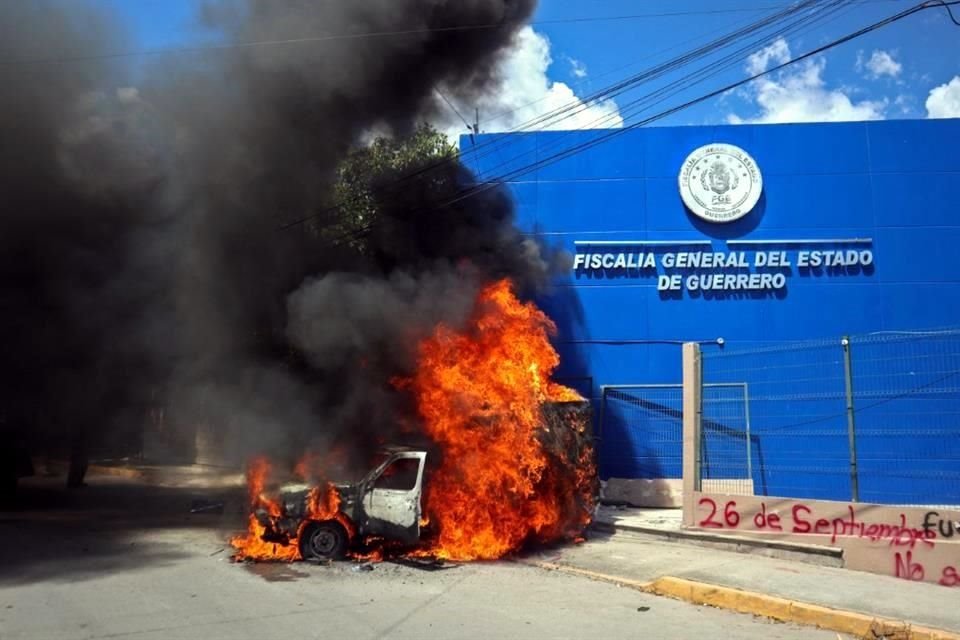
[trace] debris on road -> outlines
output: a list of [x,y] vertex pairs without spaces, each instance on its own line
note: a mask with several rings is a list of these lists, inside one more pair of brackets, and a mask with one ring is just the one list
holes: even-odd
[[197,513],[223,514],[224,510],[224,502],[213,502],[206,500],[194,500],[191,504],[190,513],[196,514]]

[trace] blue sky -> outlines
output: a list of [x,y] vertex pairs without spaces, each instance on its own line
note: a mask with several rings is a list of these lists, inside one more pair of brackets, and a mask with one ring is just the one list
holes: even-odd
[[[929,10],[832,50],[816,61],[823,90],[829,99],[831,91],[848,96],[854,106],[860,103],[876,104],[877,115],[888,117],[926,117],[925,102],[931,89],[960,75],[960,29],[949,22],[945,12]],[[588,12],[585,7],[592,6],[595,15],[617,15],[726,9],[755,9],[749,12],[672,16],[581,24],[546,24],[539,27],[551,41],[555,61],[559,62],[565,55],[585,63],[589,80],[604,71],[694,38],[693,42],[679,48],[685,51],[771,12],[771,7],[789,4],[767,0],[738,0],[719,3],[702,0],[679,0],[675,2],[631,2],[627,0],[604,0],[603,5],[574,0],[547,0],[541,6],[536,20],[551,20]],[[807,31],[784,41],[794,57],[910,6],[916,2],[881,0],[860,3]],[[762,115],[756,90],[747,90],[695,107],[664,121],[673,124],[696,124],[726,121],[732,113],[746,120]],[[718,87],[745,77],[748,60],[700,87]],[[796,94],[811,89],[811,82],[792,82],[799,70],[779,79],[789,93]],[[569,82],[576,81],[570,68],[555,62],[553,73]],[[690,98],[704,92],[700,89],[684,94]],[[658,62],[678,52],[655,56]],[[786,109],[791,105],[777,104],[774,108]],[[605,78],[592,84],[605,84]]]
[[[681,54],[789,4],[778,0],[541,0],[531,28],[508,66],[507,80],[484,105],[458,104],[466,112],[480,106],[485,130],[510,129],[534,116]],[[920,13],[764,80],[664,119],[659,124],[696,124],[757,121],[784,121],[926,117],[932,115],[960,117],[960,28],[953,25],[942,8]],[[635,113],[625,106],[657,87],[688,74],[695,66],[616,98],[612,104],[585,106],[583,115],[555,126],[561,128],[628,123],[746,76],[748,69],[757,70],[789,59],[916,3],[899,0],[862,0],[808,28],[778,41],[772,39],[743,54],[729,69],[643,112]],[[217,37],[201,30],[195,22],[198,0],[88,0],[112,10],[131,30],[137,48],[152,49],[197,44]],[[581,22],[556,22],[570,19],[620,17],[616,19]],[[506,111],[517,113],[498,119],[484,118]],[[452,118],[451,132],[463,127]]]

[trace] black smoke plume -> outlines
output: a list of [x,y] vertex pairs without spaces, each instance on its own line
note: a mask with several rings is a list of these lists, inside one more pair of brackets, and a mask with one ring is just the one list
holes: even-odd
[[[308,444],[369,443],[392,437],[409,416],[405,400],[388,382],[412,366],[412,345],[439,321],[455,325],[465,319],[481,282],[508,275],[525,287],[542,283],[550,261],[513,228],[511,199],[498,189],[467,200],[454,198],[473,177],[453,161],[395,187],[390,176],[378,194],[379,221],[365,233],[365,253],[322,232],[337,214],[330,188],[339,162],[374,131],[402,137],[437,111],[437,86],[464,100],[482,94],[495,80],[496,64],[534,8],[535,0],[242,0],[204,3],[199,20],[231,46],[157,56],[115,56],[133,47],[117,25],[93,3],[14,0],[0,4],[0,71],[5,89],[0,105],[0,277],[2,281],[2,407],[6,427],[46,453],[88,449],[110,455],[139,449],[141,433],[186,442],[180,452],[192,457],[198,431],[221,460],[235,462],[256,451],[293,456]],[[286,223],[305,218],[311,221],[280,231]]]

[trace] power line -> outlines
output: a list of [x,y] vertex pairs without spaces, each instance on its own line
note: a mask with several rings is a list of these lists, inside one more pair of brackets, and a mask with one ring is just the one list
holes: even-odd
[[[269,46],[303,44],[356,39],[408,36],[434,33],[475,31],[518,27],[515,23],[497,22],[474,25],[459,25],[413,29],[337,34],[325,34],[295,38],[277,39],[177,47],[108,53],[13,60],[0,60],[0,67],[23,65],[40,65],[115,59],[189,53],[215,52]],[[633,20],[639,19],[739,13],[756,13],[768,10],[786,9],[793,5],[780,5],[746,8],[731,8],[634,14],[611,16],[594,16],[562,18],[529,22],[529,26],[535,26]],[[894,1],[898,0],[860,0],[861,3]]]
[[[818,6],[816,14],[800,20],[795,24],[785,26],[759,40],[745,45],[721,59],[665,86],[620,106],[616,113],[600,117],[576,130],[565,132],[547,144],[537,146],[537,153],[541,154],[546,149],[555,148],[566,139],[585,129],[601,128],[612,123],[619,116],[625,123],[634,113],[639,114],[654,105],[732,67],[742,61],[741,56],[762,47],[767,42],[790,35],[795,36],[810,29],[817,23],[833,20],[845,7],[852,8],[844,4],[844,0],[833,0],[828,7]],[[531,152],[522,152],[493,167],[487,167],[487,171],[508,165]]]
[[437,206],[445,207],[493,188],[536,170],[542,167],[572,156],[610,140],[620,135],[718,96],[761,78],[774,73],[896,22],[924,10],[943,7],[949,11],[952,6],[960,5],[960,0],[926,0],[926,1],[805,53],[797,57],[736,82],[732,83],[621,129],[616,130],[526,166],[467,190],[459,196]]
[[[623,70],[636,66],[642,62],[654,59],[661,55],[669,52],[700,39],[704,36],[718,33],[722,30],[716,29],[706,33],[702,33],[683,41],[676,43],[671,46],[642,57],[626,64],[598,73],[591,73],[589,78],[570,84],[573,88],[577,89],[589,83],[594,83],[597,79],[606,77]],[[546,96],[511,109],[498,112],[485,119],[483,123],[493,122],[514,113],[545,101],[547,97]],[[581,101],[589,101],[589,98],[577,98]]]
[[[444,207],[496,187],[503,182],[513,180],[545,166],[566,158],[609,140],[628,131],[645,125],[741,86],[767,74],[775,72],[855,38],[899,20],[922,10],[942,6],[947,7],[959,3],[940,0],[929,0],[872,25],[864,30],[859,31],[818,48],[786,63],[729,85],[718,90],[630,125],[622,129],[607,133],[585,143],[570,148],[467,189],[456,197],[440,204],[436,208]],[[280,229],[288,229],[340,208],[349,203],[341,202],[321,212],[284,224]],[[398,179],[394,186],[450,162],[445,160]],[[343,239],[357,239],[372,230],[375,220],[345,235]],[[791,8],[794,12],[800,9],[813,8],[817,0],[809,0]],[[678,59],[682,64],[687,58],[696,57],[696,51]],[[756,30],[756,24],[751,26],[745,33]],[[702,75],[709,67],[696,72]],[[678,65],[677,59],[669,64]],[[541,117],[531,122],[543,121]],[[619,83],[614,87],[620,87],[625,83]],[[557,110],[561,113],[570,108]],[[712,47],[708,45],[699,50]],[[610,92],[609,88],[603,92]]]
[[436,92],[450,108],[460,119],[468,129],[472,130],[472,127],[456,108],[439,89],[435,89]]
[[[742,54],[750,52],[752,47],[758,48],[777,37],[808,28],[805,24],[820,21],[827,17],[827,11],[834,12],[841,8],[837,6],[826,9],[816,3],[820,0],[809,0],[792,6],[789,11],[775,14],[709,43],[695,50],[587,96],[574,100],[559,108],[536,117],[520,125],[513,127],[510,131],[515,132],[553,127],[585,110],[589,104],[611,99],[653,79],[664,75],[696,60],[715,53],[733,42],[770,25],[792,13],[805,9],[817,10],[817,14],[803,17],[795,24],[779,30],[741,49]],[[471,148],[477,161],[498,152],[505,144],[503,137],[487,140]],[[618,111],[564,134],[569,135],[584,128],[598,128],[629,111],[622,106]],[[534,152],[527,150],[489,169],[495,169]],[[664,93],[669,86],[638,100],[628,103],[627,107]],[[835,5],[839,2],[849,4],[862,4],[848,0],[834,0],[831,4]],[[728,59],[728,67],[735,63],[737,59]],[[705,70],[700,70],[695,73],[702,76]],[[685,88],[681,85],[674,93]],[[550,146],[556,146],[557,141],[553,141]],[[544,148],[538,147],[537,154]],[[430,171],[429,166],[422,171]],[[484,153],[479,151],[486,146]]]
[[[572,101],[552,111],[539,115],[511,130],[515,132],[548,124],[555,125],[575,114],[578,105],[611,98],[625,91],[631,87],[679,68],[697,59],[704,57],[737,40],[748,36],[792,15],[819,7],[821,0],[803,0],[777,13],[771,14],[711,41],[695,49],[645,71],[638,73],[583,98]],[[455,160],[445,158],[399,178],[393,184],[383,187],[384,191],[398,187],[410,180],[447,165]],[[279,229],[284,230],[326,215],[349,203],[349,201],[337,203],[321,211],[284,224]],[[477,145],[473,148],[478,160],[487,155],[498,150],[500,143],[496,138]],[[483,154],[479,153],[481,148],[486,148]],[[830,0],[834,2],[845,0]]]
[[[553,125],[577,114],[578,99],[552,112],[539,116],[519,127],[520,130],[533,127],[551,120]],[[583,101],[588,102],[616,95],[642,80],[646,74],[641,74],[623,83],[619,83],[612,88],[599,92],[595,95],[586,97]],[[787,5],[785,10],[762,20],[747,27],[747,31],[738,31],[734,35],[755,30],[771,20],[795,12],[801,8],[816,2],[818,0],[807,0],[791,5]],[[667,14],[637,14],[630,16],[596,17],[592,18],[573,18],[550,21],[542,21],[534,24],[622,19],[634,17],[653,17]],[[319,212],[284,225],[280,228],[286,229],[335,211],[348,203],[340,202]],[[452,160],[444,159],[438,163],[397,179],[398,184],[434,169],[448,164]],[[701,12],[671,12],[671,14],[722,13],[762,10],[769,7],[757,7],[749,9],[718,9]],[[214,45],[217,48],[277,43],[288,43],[298,41],[310,41],[310,37],[303,39],[292,39],[251,43],[240,43],[236,45]],[[499,145],[497,141],[481,143],[473,148],[479,160],[481,156],[479,149],[483,146],[493,146],[495,151]],[[440,93],[441,97],[460,118],[469,129],[469,124],[444,94]],[[880,2],[896,0],[858,0],[855,4],[864,4],[868,2]],[[681,58],[678,62],[673,60],[672,66],[678,66],[688,61]],[[708,48],[717,45],[716,41],[707,46]],[[367,35],[386,35],[387,31],[380,34],[366,34]],[[365,34],[348,34],[349,37]],[[458,29],[458,27],[452,27],[444,30]],[[340,36],[322,36],[319,38],[334,37]],[[492,28],[499,25],[486,25]],[[703,47],[698,53],[703,54]],[[665,72],[662,68],[659,73]],[[0,62],[0,67],[5,63]],[[130,55],[136,55],[135,51]],[[400,32],[390,32],[395,34]]]
[[960,22],[954,15],[951,6],[957,3],[952,2],[946,2],[943,0],[932,0],[935,2],[939,2],[940,5],[944,7],[948,14],[950,19],[956,26],[960,26]]
[[[775,38],[792,30],[808,28],[810,24],[823,19],[839,9],[841,4],[860,4],[849,0],[833,0],[820,4],[821,0],[807,0],[792,6],[787,11],[769,16],[742,29],[735,31],[670,61],[615,84],[583,99],[586,102],[621,93],[631,86],[658,76],[686,64],[778,21],[789,15],[808,9],[815,10],[816,14],[799,18],[796,23],[783,27],[759,40],[741,47],[740,52],[748,52]],[[521,130],[531,125],[543,124],[548,121],[553,125],[576,114],[575,107],[581,102],[577,100],[552,112],[537,117],[514,130]],[[448,163],[450,160],[445,159],[440,162],[398,179],[395,183],[384,188],[398,187],[405,181]],[[504,138],[494,138],[474,147],[475,152],[481,148],[493,146],[493,150],[487,149],[483,154],[477,153],[478,159],[498,151],[499,143]],[[370,230],[375,223],[374,219],[365,226],[349,232],[349,238],[354,241]],[[287,223],[281,228],[286,229],[323,215],[326,211]],[[577,130],[565,132],[559,141],[537,149],[538,154],[546,148],[555,147],[566,137],[573,135]],[[502,181],[502,176],[483,183],[491,189]],[[499,168],[531,152],[524,152],[492,168]],[[672,84],[634,102],[641,102],[652,96],[656,97]],[[593,128],[609,117],[591,122],[586,128]],[[694,72],[701,75],[711,67]],[[330,208],[335,210],[345,202]],[[456,202],[463,198],[457,198],[452,202]]]
[[[598,74],[591,73],[590,78],[576,82],[570,83],[573,88],[579,88],[598,79],[637,65],[641,62],[655,58],[660,55],[666,53],[697,40],[706,35],[720,32],[722,30],[716,29],[706,33],[700,34],[626,64],[602,72]],[[544,101],[547,97],[544,97],[505,111],[496,113],[483,120],[482,123],[488,123],[509,115],[517,111],[534,105]],[[868,4],[874,4],[882,2],[900,2],[904,0],[856,0],[850,3],[859,5]],[[799,0],[792,5],[782,5],[778,7],[757,7],[756,10],[771,9],[784,9],[791,8],[800,4]],[[589,102],[593,100],[588,96],[584,98],[577,98],[583,102]],[[731,24],[725,26],[734,26]]]
[[[792,33],[797,34],[810,28],[813,24],[829,19],[846,4],[850,4],[848,0],[831,0],[825,5],[816,5],[816,13],[799,18],[794,24],[789,24],[748,44],[703,68],[620,107],[616,113],[601,117],[577,129],[564,133],[545,147],[537,146],[537,154],[541,153],[545,148],[556,147],[564,139],[584,129],[603,128],[603,124],[611,124],[618,115],[625,121],[629,118],[630,110],[642,111],[646,108],[643,103],[657,104],[670,95],[676,94],[694,84],[691,79],[699,77],[699,82],[728,68],[741,61],[740,56],[753,51],[776,39]],[[705,56],[701,54],[705,51],[719,50],[740,38],[733,38],[731,34],[682,57],[653,70],[646,75],[645,80],[663,76],[666,72]],[[493,171],[531,153],[522,152],[493,167],[486,168]],[[625,92],[633,87],[625,87],[608,94],[612,96]],[[557,121],[549,122],[552,126],[576,113],[572,113]],[[750,34],[745,32],[744,37]]]
[[[621,129],[615,130],[500,176],[469,188],[456,197],[447,200],[433,207],[429,211],[435,211],[482,193],[534,171],[567,158],[604,143],[620,135],[726,93],[768,75],[772,74],[817,55],[925,10],[942,7],[950,13],[952,6],[960,5],[960,0],[926,0],[926,1],[816,48],[786,62],[775,66],[639,121]],[[361,228],[346,234],[341,240],[358,239],[371,232],[375,223],[371,222]],[[281,228],[289,228],[313,218],[311,217],[291,223]],[[951,13],[951,19],[956,21]]]
[[[689,62],[698,57],[705,57],[703,52],[711,52],[727,43],[717,40],[694,52],[686,54],[689,59],[679,58],[667,63],[663,69],[656,69],[625,81],[622,86],[615,84],[597,93],[576,99],[554,110],[538,116],[522,124],[511,127],[507,132],[514,132],[552,127],[584,110],[586,105],[608,99],[625,92],[641,81],[646,81]],[[496,152],[508,143],[502,137],[498,139],[489,139],[473,146],[471,149],[477,161]],[[489,122],[505,116],[543,101],[545,97],[535,101],[495,115],[484,121]],[[848,5],[860,5],[876,2],[897,2],[902,0],[846,0]],[[575,129],[598,127],[604,121],[609,122],[618,114],[612,114],[608,117],[600,119],[588,126]],[[754,23],[730,35],[745,34],[758,29],[758,23]],[[805,3],[799,2],[787,7],[790,11],[772,16],[779,17],[803,7]],[[633,62],[595,77],[600,77],[637,64]],[[415,173],[410,177],[429,170],[433,167],[427,167]],[[647,58],[675,49],[676,45]],[[529,155],[529,150],[513,158]],[[816,15],[814,21],[821,20],[824,16]],[[484,147],[489,148],[483,153],[479,152]],[[624,109],[619,108],[619,114],[623,115]],[[399,181],[406,179],[402,176]]]

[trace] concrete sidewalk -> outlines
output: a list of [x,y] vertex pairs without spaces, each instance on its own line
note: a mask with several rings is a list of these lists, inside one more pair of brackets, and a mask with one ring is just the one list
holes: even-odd
[[596,521],[629,529],[656,532],[680,532],[682,525],[682,508],[644,508],[621,506],[601,505],[598,510]]
[[[245,482],[243,469],[196,464],[175,464],[145,463],[133,460],[122,459],[120,460],[90,460],[87,471],[87,479],[102,476],[113,477],[145,482],[156,486],[207,489],[217,489],[243,486]],[[35,458],[33,462],[36,476],[40,477],[65,476],[69,467],[66,460]]]
[[[797,602],[835,611],[852,620],[859,616],[869,622],[873,618],[951,632],[943,635],[927,632],[898,637],[932,638],[960,636],[960,622],[959,589],[918,582],[750,553],[740,553],[662,540],[620,529],[616,532],[594,530],[587,543],[542,554],[530,560],[542,567],[578,574],[691,601],[781,619],[774,612],[786,606],[798,609]],[[828,613],[815,613],[811,619],[800,616],[789,619],[843,631],[828,620]],[[696,582],[700,587],[679,589],[677,583]]]

